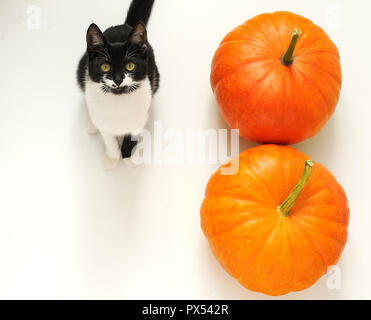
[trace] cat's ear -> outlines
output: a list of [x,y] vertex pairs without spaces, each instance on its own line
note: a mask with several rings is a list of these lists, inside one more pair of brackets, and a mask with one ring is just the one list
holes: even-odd
[[133,29],[133,30],[130,35],[129,40],[132,45],[138,47],[142,48],[144,50],[148,49],[147,48],[147,33],[146,28],[143,23],[138,23]]
[[86,37],[87,42],[88,50],[90,50],[97,47],[101,47],[105,45],[105,41],[104,36],[100,29],[99,28],[96,24],[93,23],[89,26]]

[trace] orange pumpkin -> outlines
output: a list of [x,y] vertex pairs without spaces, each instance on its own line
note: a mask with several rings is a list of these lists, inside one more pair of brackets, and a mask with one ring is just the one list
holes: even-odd
[[239,172],[235,175],[222,175],[220,170],[230,164],[223,165],[211,178],[207,186],[205,197],[201,209],[201,223],[203,231],[215,256],[226,271],[248,289],[275,296],[305,289],[312,285],[327,272],[328,267],[336,264],[346,243],[349,212],[346,195],[332,174],[324,166],[309,160],[308,156],[290,147],[271,145],[264,145],[245,151],[239,155]]
[[324,31],[306,18],[289,12],[276,12],[271,14],[262,14],[248,21],[228,34],[221,43],[213,58],[211,76],[211,84],[223,117],[232,128],[240,130],[240,135],[246,139],[262,143],[293,144],[311,137],[320,131],[334,111],[339,98],[342,80],[339,54],[337,48]]

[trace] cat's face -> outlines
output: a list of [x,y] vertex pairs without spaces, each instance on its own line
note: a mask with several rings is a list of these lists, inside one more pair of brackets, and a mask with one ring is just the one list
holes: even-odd
[[100,83],[103,91],[115,94],[125,94],[134,91],[140,87],[141,83],[147,76],[148,72],[146,55],[147,47],[147,41],[146,30],[143,24],[139,24],[133,29],[126,42],[109,43],[100,30],[94,23],[89,28],[87,34],[88,54],[89,60],[88,69],[90,77],[94,82]]

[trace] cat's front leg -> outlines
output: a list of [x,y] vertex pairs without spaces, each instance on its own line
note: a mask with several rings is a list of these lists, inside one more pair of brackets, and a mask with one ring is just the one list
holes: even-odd
[[96,135],[98,133],[98,129],[96,127],[93,123],[91,119],[89,113],[88,116],[86,126],[87,133],[90,135]]
[[117,167],[121,157],[121,153],[119,141],[117,137],[113,135],[101,132],[102,137],[105,145],[106,151],[105,149],[104,168],[106,170],[111,170]]

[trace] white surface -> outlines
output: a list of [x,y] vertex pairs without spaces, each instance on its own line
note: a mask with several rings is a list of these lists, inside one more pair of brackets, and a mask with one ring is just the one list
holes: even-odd
[[[224,272],[212,256],[199,227],[199,209],[208,177],[218,166],[144,166],[133,169],[122,164],[117,170],[108,173],[102,170],[103,146],[99,137],[89,137],[85,131],[85,109],[82,95],[76,84],[75,75],[78,60],[83,52],[86,28],[93,21],[103,28],[122,22],[130,0],[89,1],[25,0],[20,1],[1,0],[0,5],[0,148],[0,298],[107,298],[264,299],[269,297],[246,290]],[[233,28],[259,13],[286,10],[304,15],[323,27],[337,45],[341,54],[344,80],[341,100],[334,116],[320,134],[296,147],[330,169],[344,187],[349,198],[351,213],[348,242],[340,263],[342,274],[342,290],[327,290],[325,276],[313,287],[305,291],[286,295],[283,299],[371,298],[371,217],[370,206],[371,116],[370,93],[371,49],[369,36],[371,3],[366,0],[297,1],[195,0],[182,1],[162,0],[156,3],[149,27],[149,38],[155,49],[162,78],[161,85],[153,106],[152,120],[162,120],[165,128],[227,128],[220,117],[209,84],[209,69],[212,56],[223,36]],[[26,9],[32,3],[41,7],[41,30],[28,30]],[[241,151],[253,145],[241,141]]]

